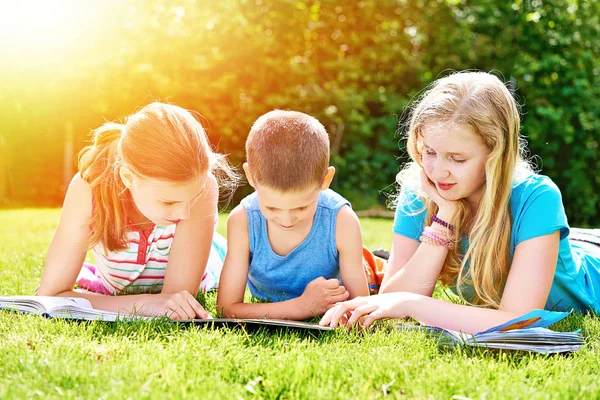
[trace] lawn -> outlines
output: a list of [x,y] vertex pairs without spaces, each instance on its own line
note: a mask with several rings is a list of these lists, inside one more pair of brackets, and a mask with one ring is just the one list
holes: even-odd
[[[316,336],[305,334],[263,331],[250,334],[242,330],[182,327],[165,320],[129,323],[71,322],[3,312],[0,316],[0,398],[96,398],[101,399],[146,398],[226,398],[337,399],[360,398],[477,399],[534,398],[598,398],[600,394],[600,318],[573,315],[559,325],[560,329],[581,328],[587,337],[585,346],[573,355],[544,356],[526,353],[511,353],[469,349],[443,350],[420,332],[396,332],[388,325],[366,333],[337,331]],[[40,279],[44,257],[59,216],[58,209],[0,210],[3,229],[0,233],[0,295],[32,294]],[[390,247],[392,220],[362,219],[365,243],[369,247]],[[215,295],[206,297],[206,307],[214,312]],[[222,216],[218,231],[224,234],[225,216]]]

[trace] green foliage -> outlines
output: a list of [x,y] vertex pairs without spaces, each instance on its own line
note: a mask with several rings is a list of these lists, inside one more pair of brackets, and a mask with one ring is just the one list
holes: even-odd
[[[0,64],[0,108],[3,115],[3,134],[8,149],[11,192],[13,204],[60,204],[66,173],[62,165],[65,137],[73,134],[75,150],[82,147],[89,131],[106,120],[126,115],[154,99],[167,100],[200,112],[206,119],[211,142],[238,166],[244,161],[244,141],[254,119],[275,107],[309,112],[325,124],[331,136],[333,165],[338,168],[333,187],[350,199],[357,210],[385,203],[381,190],[388,188],[405,159],[398,123],[404,123],[410,103],[426,85],[449,71],[467,69],[494,70],[516,83],[516,93],[523,106],[523,131],[543,173],[553,178],[562,191],[571,224],[599,226],[600,188],[598,134],[600,130],[599,73],[600,2],[589,0],[516,0],[509,2],[458,0],[362,0],[357,2],[284,0],[224,0],[216,2],[139,0],[127,2],[110,2],[103,6],[104,23],[87,28],[88,46],[52,64],[29,65],[16,54],[14,64]],[[236,201],[250,190],[239,190]]]

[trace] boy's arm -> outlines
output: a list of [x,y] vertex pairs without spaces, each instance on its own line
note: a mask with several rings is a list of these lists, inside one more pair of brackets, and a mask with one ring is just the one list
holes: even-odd
[[244,296],[248,275],[250,259],[250,252],[247,215],[242,206],[238,206],[229,215],[227,229],[228,248],[221,276],[217,299],[217,312],[225,317],[234,318],[264,318],[302,320],[321,315],[338,301],[344,301],[347,297],[346,292],[336,279],[326,280],[321,277],[309,283],[302,296],[290,300],[273,303],[244,303]]
[[359,219],[352,209],[348,206],[343,206],[339,211],[337,215],[336,226],[336,241],[339,254],[340,269],[343,286],[348,290],[351,298],[369,295],[368,284],[366,276],[364,271],[362,257],[362,237]]

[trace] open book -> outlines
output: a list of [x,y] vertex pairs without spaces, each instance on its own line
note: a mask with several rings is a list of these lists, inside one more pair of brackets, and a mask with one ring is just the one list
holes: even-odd
[[92,320],[113,321],[131,319],[136,318],[140,319],[147,318],[130,314],[126,314],[94,309],[89,301],[83,298],[69,297],[37,296],[7,296],[5,297],[0,297],[0,309],[10,310],[36,314],[50,318],[58,318],[82,320]]
[[474,335],[430,326],[410,325],[398,324],[398,328],[404,330],[422,330],[438,338],[441,345],[451,347],[459,345],[464,345],[478,347],[486,347],[492,349],[519,350],[541,353],[545,354],[571,352],[578,350],[585,342],[579,330],[571,332],[558,332],[546,328],[561,320],[571,313],[565,312],[557,312],[541,310],[535,310],[522,316]]
[[[80,320],[120,321],[135,319],[151,319],[147,317],[130,314],[119,313],[94,309],[88,299],[68,297],[33,296],[9,296],[0,298],[0,309],[37,314],[45,317]],[[243,327],[249,330],[255,330],[262,327],[273,329],[288,329],[322,331],[328,331],[332,328],[312,323],[297,321],[273,319],[234,319],[217,318],[213,319],[200,319],[177,321],[177,323],[184,324],[204,325],[212,327]]]

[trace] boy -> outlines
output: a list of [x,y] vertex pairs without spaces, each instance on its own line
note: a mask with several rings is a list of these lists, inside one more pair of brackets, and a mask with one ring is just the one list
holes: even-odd
[[[329,165],[329,137],[323,125],[313,117],[299,112],[275,110],[260,117],[253,125],[246,143],[247,162],[243,166],[249,184],[255,189],[254,193],[244,199],[230,214],[227,228],[228,250],[224,263],[217,300],[217,311],[227,317],[244,318],[278,318],[300,320],[321,315],[336,303],[347,299],[369,294],[362,258],[362,239],[358,217],[352,210],[347,200],[328,188],[336,170]],[[271,303],[244,303],[244,294],[247,283],[253,297]]]

